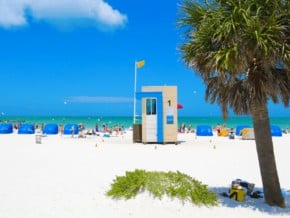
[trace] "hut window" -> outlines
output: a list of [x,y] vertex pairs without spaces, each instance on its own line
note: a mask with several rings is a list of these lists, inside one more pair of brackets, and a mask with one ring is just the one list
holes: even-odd
[[149,98],[147,99],[146,100],[146,115],[156,115],[157,109],[157,105],[156,98]]

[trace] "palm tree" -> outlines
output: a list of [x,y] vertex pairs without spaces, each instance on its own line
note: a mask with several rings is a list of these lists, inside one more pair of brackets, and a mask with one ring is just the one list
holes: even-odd
[[206,85],[206,100],[212,103],[216,103],[221,106],[224,119],[227,119],[229,107],[237,114],[247,114],[252,116],[256,146],[259,162],[261,176],[263,184],[265,201],[269,205],[285,207],[285,201],[281,193],[274,152],[267,104],[270,99],[275,103],[282,102],[285,107],[289,107],[290,91],[290,5],[288,0],[210,0],[200,3],[189,0],[184,0],[180,6],[181,10],[181,16],[178,22],[185,31],[185,38],[180,48],[183,59],[189,67],[195,69],[196,74],[200,76]]

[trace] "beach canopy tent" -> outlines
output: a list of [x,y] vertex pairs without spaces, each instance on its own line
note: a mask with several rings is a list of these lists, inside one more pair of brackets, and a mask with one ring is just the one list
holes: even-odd
[[6,134],[13,133],[13,127],[11,123],[1,123],[0,126],[0,134]]
[[253,128],[243,128],[241,131],[242,135],[242,139],[245,140],[253,140],[255,139],[254,130]]
[[[241,130],[242,134],[242,139],[255,139],[254,130],[253,128],[244,128]],[[282,131],[280,127],[278,126],[271,125],[270,128],[272,137],[273,136],[282,136]]]
[[59,125],[55,124],[51,123],[53,124],[47,124],[44,126],[43,133],[46,134],[51,135],[58,134],[58,126]]
[[34,134],[35,132],[35,128],[33,124],[20,124],[18,131],[18,134]]
[[208,125],[198,125],[196,129],[196,135],[199,136],[213,136],[212,127]]
[[246,128],[252,128],[248,125],[240,125],[236,127],[236,135],[238,136],[242,136],[242,130]]
[[76,124],[67,124],[64,126],[64,130],[63,134],[66,135],[78,134],[79,130],[78,125]]
[[271,135],[274,136],[279,136],[277,137],[282,136],[282,131],[280,127],[278,126],[272,125],[270,126],[271,128]]
[[218,132],[218,136],[222,136],[225,137],[229,135],[230,131],[229,129],[219,129]]

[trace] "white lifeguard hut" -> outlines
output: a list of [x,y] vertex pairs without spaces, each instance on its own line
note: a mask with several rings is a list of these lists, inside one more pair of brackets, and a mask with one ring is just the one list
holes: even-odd
[[142,86],[142,92],[136,93],[136,97],[142,101],[142,125],[141,143],[173,143],[177,144],[177,86]]

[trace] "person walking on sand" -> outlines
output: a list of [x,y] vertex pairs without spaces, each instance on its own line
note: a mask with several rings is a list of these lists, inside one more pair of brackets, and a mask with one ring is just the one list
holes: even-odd
[[64,129],[62,124],[60,125],[59,126],[59,130],[61,137],[63,135]]
[[72,138],[74,137],[74,133],[75,129],[74,131],[74,126],[71,127]]

